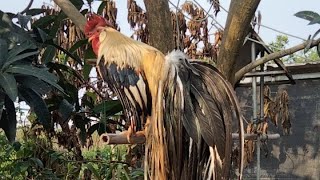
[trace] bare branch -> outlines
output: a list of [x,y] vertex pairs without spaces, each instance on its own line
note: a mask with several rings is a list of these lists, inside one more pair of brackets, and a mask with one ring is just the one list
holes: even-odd
[[86,23],[86,19],[78,10],[69,0],[54,0],[54,1],[61,9],[72,21],[75,25],[79,27],[82,32]]
[[[291,54],[301,50],[305,48],[309,43],[309,41],[307,41],[303,43],[287,49],[269,54],[261,58],[260,58],[253,62],[245,66],[238,71],[235,75],[235,82],[238,82],[245,74],[249,72],[254,68],[260,65],[269,61],[283,57]],[[316,46],[320,43],[320,38],[316,40],[312,40],[310,48]]]

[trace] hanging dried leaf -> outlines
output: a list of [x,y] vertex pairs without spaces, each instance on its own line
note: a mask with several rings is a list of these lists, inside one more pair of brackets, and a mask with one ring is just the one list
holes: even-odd
[[217,15],[220,11],[220,4],[219,0],[210,0],[210,3],[214,4],[213,5],[215,16],[217,16]]

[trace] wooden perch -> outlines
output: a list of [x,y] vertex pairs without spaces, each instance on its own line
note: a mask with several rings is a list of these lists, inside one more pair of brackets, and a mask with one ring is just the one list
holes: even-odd
[[135,134],[135,135],[130,137],[130,143],[128,140],[127,135],[128,135],[127,131],[116,134],[110,134],[106,133],[101,135],[101,139],[107,144],[141,144],[145,143],[145,136],[142,134]]
[[[130,143],[127,138],[127,132],[121,132],[123,133],[115,134],[107,134],[109,133],[103,134],[101,135],[101,139],[107,144],[141,144],[145,143],[146,138],[145,137],[143,134],[138,134],[134,136],[130,137]],[[273,140],[276,139],[280,138],[280,135],[278,134],[263,134],[265,135],[260,135],[260,140],[273,139]],[[244,139],[247,140],[253,140],[257,139],[258,134],[245,134]],[[232,139],[234,140],[239,139],[239,134],[237,133],[233,133],[232,135]]]

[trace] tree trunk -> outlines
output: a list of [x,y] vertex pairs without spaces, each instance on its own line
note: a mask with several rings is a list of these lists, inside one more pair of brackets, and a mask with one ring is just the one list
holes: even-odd
[[147,24],[149,32],[149,44],[154,47],[158,49],[165,54],[173,50],[174,49],[173,30],[171,23],[171,14],[169,8],[168,1],[166,0],[144,0],[144,1],[146,8],[147,14],[148,24]]
[[234,66],[237,59],[245,38],[248,34],[250,26],[250,23],[259,4],[261,0],[232,0],[230,6],[229,14],[228,15],[225,29],[223,34],[222,45],[219,52],[217,64],[218,68],[234,86],[235,80],[235,70]]

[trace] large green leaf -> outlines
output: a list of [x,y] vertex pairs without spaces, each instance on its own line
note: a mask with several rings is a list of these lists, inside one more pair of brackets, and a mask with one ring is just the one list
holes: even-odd
[[46,9],[38,8],[33,8],[26,11],[27,16],[28,15],[32,15],[33,16],[46,12]]
[[2,39],[0,39],[0,68],[2,65],[6,61],[8,54],[8,45],[6,40]]
[[16,75],[15,78],[17,82],[23,86],[23,87],[32,89],[36,92],[42,95],[44,95],[48,93],[48,92],[52,90],[51,86],[43,81],[33,76],[29,76],[21,75],[22,76]]
[[18,93],[17,84],[15,79],[13,75],[12,74],[4,73],[0,73],[0,86],[3,88],[5,92],[9,97],[12,101],[15,101],[18,95]]
[[48,127],[50,118],[50,114],[46,104],[44,100],[42,99],[41,95],[37,93],[31,89],[27,88],[19,87],[19,93],[21,98],[30,106],[37,116],[40,122],[46,127]]
[[56,16],[56,18],[55,19],[52,27],[50,27],[50,32],[47,34],[51,37],[55,37],[57,33],[57,32],[61,26],[60,25],[62,22],[64,18],[65,20],[66,16],[62,11]]
[[122,106],[120,102],[121,101],[115,100],[111,100],[109,101],[105,101],[100,104],[96,105],[93,109],[94,112],[97,113],[101,113],[99,112],[105,113],[105,116],[109,116],[114,115],[117,113],[118,113],[123,110]]
[[0,120],[0,129],[1,127],[4,131],[9,141],[9,142],[13,142],[15,140],[16,134],[16,123],[17,125],[16,114],[15,109],[13,101],[10,100],[6,95],[4,104],[5,106],[5,111],[4,109]]
[[83,77],[75,70],[69,66],[62,64],[49,62],[47,66],[50,68],[53,68],[55,70],[61,70],[71,74],[72,75],[78,79],[78,80],[83,81]]
[[310,21],[309,25],[316,24],[316,23],[320,23],[320,15],[318,13],[311,11],[301,11],[299,12],[295,14],[293,14],[297,17]]
[[51,73],[46,70],[48,69],[44,68],[40,68],[34,67],[30,65],[14,65],[16,66],[12,66],[7,69],[6,72],[11,72],[11,73],[28,75],[36,77],[44,81],[53,86],[62,92],[63,92],[63,89],[56,83],[57,81],[57,77]]
[[34,49],[36,48],[35,44],[31,43],[27,41],[24,42],[19,45],[16,45],[14,48],[10,50],[8,54],[8,59],[7,57],[8,61],[9,61],[15,58],[16,58],[17,55],[24,51],[28,49]]
[[107,3],[106,1],[102,1],[97,10],[97,14],[102,14],[105,7],[106,7]]
[[54,22],[57,16],[55,15],[47,15],[45,16],[44,16],[39,19],[33,23],[32,24],[33,27],[45,28],[49,25]]
[[72,104],[71,104],[65,99],[63,99],[59,105],[59,113],[61,114],[62,118],[64,121],[68,119],[71,115],[73,111],[73,109],[74,109]]
[[56,48],[54,46],[50,45],[48,45],[45,50],[42,57],[42,62],[46,64],[46,63],[54,61],[55,54],[56,52]]
[[88,80],[89,78],[90,73],[93,67],[91,66],[93,65],[85,64],[84,63],[83,70],[83,76],[85,80]]
[[33,52],[29,52],[21,54],[11,58],[12,59],[8,59],[4,64],[2,68],[3,69],[7,68],[8,66],[16,62],[17,61],[22,60],[28,57],[33,55],[38,54],[38,51],[31,51]]

